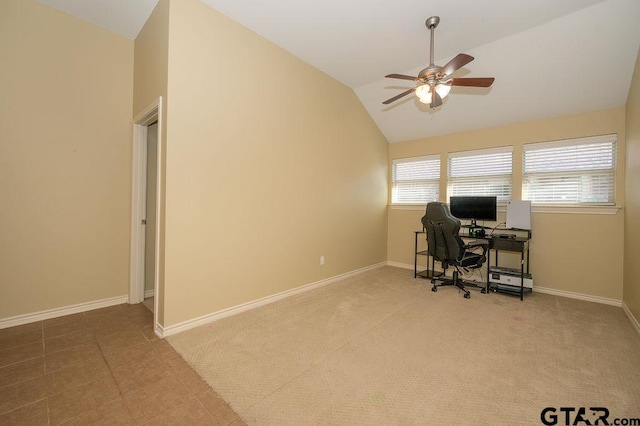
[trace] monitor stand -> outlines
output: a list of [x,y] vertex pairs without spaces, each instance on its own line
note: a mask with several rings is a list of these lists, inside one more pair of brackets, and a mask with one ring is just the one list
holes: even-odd
[[477,237],[481,238],[485,237],[485,231],[484,226],[477,226],[477,222],[475,219],[471,219],[469,227],[469,236],[479,238]]

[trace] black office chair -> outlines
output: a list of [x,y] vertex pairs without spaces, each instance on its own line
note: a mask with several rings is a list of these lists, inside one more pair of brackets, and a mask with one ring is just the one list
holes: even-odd
[[481,267],[485,262],[489,243],[478,241],[466,244],[459,235],[461,221],[451,214],[447,205],[439,202],[429,202],[426,208],[426,214],[422,218],[423,225],[426,230],[428,250],[428,254],[441,263],[445,272],[449,265],[454,266],[453,278],[448,280],[432,279],[433,286],[432,291],[436,292],[438,286],[455,286],[464,292],[464,298],[470,298],[470,293],[464,285],[482,288],[482,293],[486,292],[485,287],[459,278],[460,269],[467,270]]

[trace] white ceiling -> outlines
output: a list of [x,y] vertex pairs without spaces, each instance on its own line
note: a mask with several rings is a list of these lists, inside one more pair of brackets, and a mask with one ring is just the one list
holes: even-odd
[[[274,0],[267,2],[260,0],[231,1],[227,0],[201,0],[204,2],[352,88],[390,143],[443,134],[616,107],[625,104],[640,43],[640,0],[380,0]],[[455,73],[456,77],[497,77],[490,89],[454,87],[441,108],[432,111],[411,95],[390,105],[382,105],[383,101],[411,87],[411,82],[383,78],[388,73],[416,74],[429,63],[429,33],[423,22],[431,15],[440,15],[441,21],[435,32],[435,62],[441,66],[458,53],[467,53],[477,58]],[[158,0],[37,0],[43,3],[134,40]]]

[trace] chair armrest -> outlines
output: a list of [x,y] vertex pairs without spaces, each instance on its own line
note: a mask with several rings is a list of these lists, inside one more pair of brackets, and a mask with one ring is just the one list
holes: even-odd
[[478,253],[478,249],[482,249],[482,255],[486,255],[486,254],[488,250],[489,243],[486,241],[474,241],[467,243],[464,247],[465,251],[473,252]]
[[488,249],[488,242],[482,241],[473,241],[466,244],[465,245],[466,248],[483,247],[487,247]]

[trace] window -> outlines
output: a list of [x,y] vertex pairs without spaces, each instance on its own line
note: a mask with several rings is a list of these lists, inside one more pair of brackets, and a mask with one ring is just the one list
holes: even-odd
[[437,201],[439,197],[440,159],[439,155],[432,156],[402,159],[393,160],[392,173],[392,204],[423,204],[432,201]]
[[609,135],[524,145],[523,182],[523,198],[537,204],[610,205],[615,204],[615,163],[617,135]]
[[513,146],[492,149],[469,151],[448,154],[448,196],[475,195],[496,196],[499,204],[504,204],[511,199],[512,187],[512,166]]

